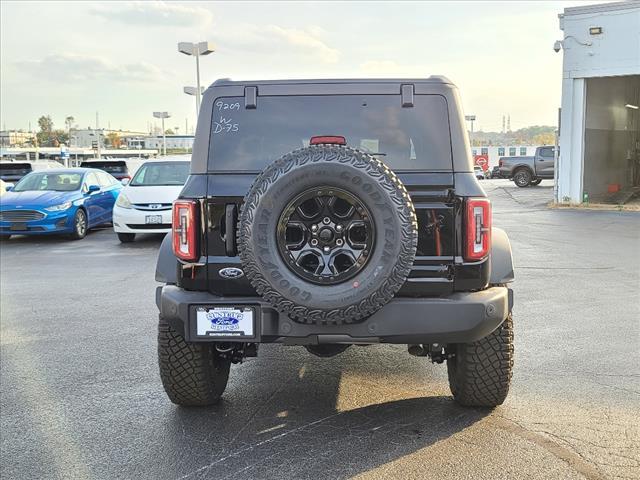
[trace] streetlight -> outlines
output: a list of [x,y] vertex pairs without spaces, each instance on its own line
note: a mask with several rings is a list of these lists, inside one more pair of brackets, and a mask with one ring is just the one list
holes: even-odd
[[170,118],[170,114],[167,112],[153,112],[154,119],[155,118],[160,118],[162,123],[163,145],[163,155],[166,156],[166,141],[165,122],[164,122],[166,118]]
[[[184,86],[183,88],[183,92],[188,95],[195,96],[196,96],[196,116],[197,118],[199,107],[198,100],[204,91],[204,87],[200,87],[200,95],[198,95],[198,90],[196,87],[188,86]],[[187,134],[187,132],[184,133]]]
[[186,55],[195,56],[196,62],[196,76],[197,82],[196,99],[197,115],[199,111],[201,100],[200,71],[199,66],[199,56],[208,55],[215,51],[213,44],[205,41],[205,42],[194,43],[188,42],[182,42],[178,43],[178,51]]
[[472,139],[474,131],[474,127],[473,126],[476,119],[476,116],[474,115],[466,115],[465,118],[465,120],[470,122],[470,142],[472,146]]

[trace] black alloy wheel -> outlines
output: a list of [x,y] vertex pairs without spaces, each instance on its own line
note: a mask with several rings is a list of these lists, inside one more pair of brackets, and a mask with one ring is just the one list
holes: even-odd
[[532,180],[531,175],[528,170],[520,169],[515,173],[514,178],[514,182],[518,187],[523,188],[529,186]]
[[344,190],[326,186],[322,186],[305,191],[291,201],[285,208],[280,217],[277,228],[278,249],[284,261],[292,271],[305,280],[316,284],[331,285],[340,283],[353,277],[365,267],[374,246],[375,230],[369,210],[358,198]]

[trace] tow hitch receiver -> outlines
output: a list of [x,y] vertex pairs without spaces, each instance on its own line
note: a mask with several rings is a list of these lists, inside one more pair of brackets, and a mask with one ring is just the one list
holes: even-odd
[[425,357],[426,356],[430,358],[433,363],[441,364],[446,360],[453,357],[455,354],[448,351],[446,345],[436,343],[424,345],[422,344],[412,344],[408,345],[408,353],[415,356]]

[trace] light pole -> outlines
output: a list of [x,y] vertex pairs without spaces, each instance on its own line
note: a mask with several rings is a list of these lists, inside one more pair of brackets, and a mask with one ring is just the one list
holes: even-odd
[[[184,87],[183,88],[183,92],[188,95],[195,96],[196,96],[196,118],[197,118],[199,111],[199,99],[202,94],[204,91],[204,87],[200,87],[200,95],[198,95],[198,89],[195,87],[190,86],[186,86]],[[187,132],[184,133],[187,134]]]
[[167,112],[153,112],[153,116],[156,118],[160,118],[162,123],[163,146],[163,155],[166,156],[166,141],[165,120],[166,118],[170,118],[170,114]]
[[465,120],[470,122],[470,140],[471,146],[473,146],[471,138],[473,137],[474,129],[474,121],[476,120],[476,116],[474,115],[466,115],[465,118]]
[[200,73],[199,64],[199,57],[213,53],[215,50],[213,44],[205,41],[205,42],[194,43],[188,42],[182,42],[178,43],[178,51],[186,55],[195,56],[196,62],[196,78],[197,82],[196,99],[196,104],[197,114],[199,113],[201,98]]
[[95,132],[97,136],[97,159],[100,160],[101,158],[101,133],[99,129],[99,112],[96,112],[96,127]]

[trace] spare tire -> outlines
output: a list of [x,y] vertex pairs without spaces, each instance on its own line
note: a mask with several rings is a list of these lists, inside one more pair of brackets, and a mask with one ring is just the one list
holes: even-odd
[[257,177],[244,199],[238,226],[238,248],[244,271],[256,291],[278,311],[301,323],[331,324],[350,323],[365,319],[392,299],[404,283],[411,269],[415,256],[418,234],[415,210],[404,185],[384,163],[371,155],[349,147],[333,145],[315,145],[289,153],[269,166]]

